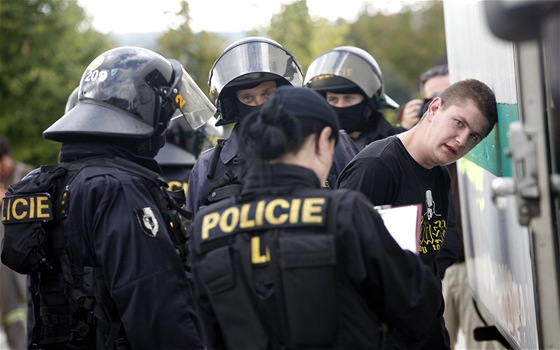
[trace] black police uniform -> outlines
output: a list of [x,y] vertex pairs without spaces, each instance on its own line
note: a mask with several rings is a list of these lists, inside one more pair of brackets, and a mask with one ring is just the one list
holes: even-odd
[[[107,315],[106,322],[120,323],[131,349],[203,349],[193,318],[194,313],[189,295],[190,291],[185,272],[168,233],[164,222],[148,186],[152,185],[138,175],[110,166],[85,166],[69,184],[68,217],[61,223],[65,235],[69,260],[76,277],[76,288],[86,294],[95,292],[96,300]],[[136,163],[152,171],[160,171],[157,163],[151,158],[141,158],[113,145],[63,144],[61,151],[61,162],[76,162],[87,156],[106,158],[120,157]],[[108,336],[98,326],[96,342],[86,341],[75,345],[70,342],[54,344],[55,348],[90,349],[104,349]],[[95,286],[86,287],[87,271],[97,271],[92,279]]]
[[201,209],[195,218],[191,231],[193,275],[197,308],[209,349],[235,348],[244,349],[254,348],[287,349],[302,348],[357,349],[378,349],[382,347],[384,325],[418,337],[437,319],[437,304],[441,304],[441,291],[438,279],[413,253],[401,249],[388,232],[366,197],[355,191],[323,191],[315,173],[308,169],[294,165],[276,164],[252,168],[247,175],[241,194],[234,200],[223,201]]
[[178,191],[182,190],[186,196],[188,188],[188,181],[194,164],[196,159],[194,155],[167,141],[155,158],[161,169],[162,175],[167,182],[169,191]]
[[[214,148],[201,154],[193,168],[189,180],[189,189],[186,200],[186,209],[193,213],[197,212],[201,206],[210,204],[226,198],[239,192],[241,182],[247,170],[247,164],[239,149],[239,141],[238,128],[235,127],[230,137],[221,144]],[[334,149],[333,164],[329,172],[328,181],[331,188],[335,187],[337,177],[358,152],[358,148],[349,136],[343,131],[339,132],[339,141]]]

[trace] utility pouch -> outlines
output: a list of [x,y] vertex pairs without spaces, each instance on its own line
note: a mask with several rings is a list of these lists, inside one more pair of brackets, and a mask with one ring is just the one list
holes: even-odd
[[212,203],[220,201],[229,198],[233,197],[240,193],[241,188],[241,184],[232,184],[221,187],[215,188],[207,195],[206,200],[207,203]]
[[50,266],[47,255],[51,242],[48,232],[55,221],[59,220],[61,207],[57,202],[57,196],[63,191],[59,192],[68,169],[61,167],[47,168],[36,176],[31,176],[10,186],[3,200],[2,211],[2,220],[5,232],[2,247],[1,259],[4,264],[15,271],[24,274],[28,274],[39,271],[44,268]]
[[216,316],[223,332],[228,349],[246,349],[250,348],[261,349],[267,349],[269,340],[251,297],[249,288],[242,274],[233,263],[233,253],[230,248],[226,246],[208,252],[198,267],[201,280],[208,291],[208,296],[213,308],[216,312]]
[[309,345],[318,346],[333,346],[337,335],[337,312],[336,285],[335,281],[336,257],[335,241],[333,235],[306,234],[302,233],[292,236],[285,236],[278,239],[279,260],[284,293],[287,322],[292,344],[297,347]]

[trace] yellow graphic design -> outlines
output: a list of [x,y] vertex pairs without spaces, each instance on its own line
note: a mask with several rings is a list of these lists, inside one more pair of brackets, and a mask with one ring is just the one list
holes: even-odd
[[440,251],[446,232],[447,225],[445,220],[437,220],[432,224],[423,216],[421,220],[420,251],[421,254],[426,254],[430,251]]
[[457,163],[458,171],[462,174],[466,174],[466,176],[476,191],[477,196],[475,199],[479,207],[480,213],[484,213],[486,205],[484,196],[480,195],[484,190],[484,176],[485,170],[476,164],[465,159],[460,159]]
[[419,252],[422,254],[426,254],[430,251],[440,251],[445,235],[447,226],[446,220],[440,219],[442,213],[437,213],[436,206],[431,190],[426,190],[425,195],[426,210],[421,219],[421,231]]

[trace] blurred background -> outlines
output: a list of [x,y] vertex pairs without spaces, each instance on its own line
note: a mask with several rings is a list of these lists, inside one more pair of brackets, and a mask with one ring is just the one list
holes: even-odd
[[[276,40],[295,56],[305,72],[312,59],[320,53],[338,46],[349,45],[357,46],[371,53],[380,65],[384,77],[386,93],[401,105],[418,95],[420,74],[431,66],[446,62],[445,34],[442,1],[408,1],[362,1],[350,0],[338,2],[329,1],[297,0],[256,1],[162,0],[150,2],[129,2],[122,0],[5,0],[0,2],[0,132],[12,141],[14,159],[36,166],[56,162],[60,144],[42,139],[41,132],[63,115],[67,97],[78,84],[87,65],[102,52],[117,46],[140,46],[154,50],[166,57],[178,59],[203,90],[207,92],[208,73],[214,61],[230,43],[245,36],[261,35]],[[147,15],[136,15],[136,10],[146,6]],[[397,115],[386,113],[386,118],[393,122]]]

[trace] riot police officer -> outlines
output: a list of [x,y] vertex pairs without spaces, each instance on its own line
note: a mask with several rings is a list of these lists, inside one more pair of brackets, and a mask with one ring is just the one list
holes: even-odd
[[[249,37],[236,41],[224,50],[214,63],[210,71],[208,83],[211,97],[219,112],[218,126],[236,123],[252,112],[256,111],[274,92],[280,86],[285,85],[301,87],[303,80],[302,70],[294,56],[273,40],[262,37]],[[187,194],[187,210],[196,213],[199,207],[221,200],[237,193],[241,182],[246,172],[246,159],[239,147],[238,127],[234,126],[229,138],[221,142],[213,149],[202,154],[195,164],[189,180],[189,190]],[[335,160],[329,182],[334,184],[337,176],[358,151],[348,136],[344,134],[335,154]]]
[[241,121],[239,134],[244,142],[244,149],[252,160],[240,193],[237,197],[201,208],[191,226],[193,274],[196,302],[206,342],[211,349],[282,349],[312,348],[345,349],[381,349],[383,327],[396,328],[413,336],[421,334],[436,320],[437,305],[441,305],[441,291],[438,279],[413,253],[401,249],[387,231],[381,218],[366,197],[355,191],[328,191],[320,189],[330,170],[339,127],[337,115],[318,93],[310,89],[280,87],[260,110]]
[[383,112],[386,108],[397,109],[398,104],[385,94],[383,76],[379,66],[371,54],[360,48],[351,46],[341,46],[321,54],[314,59],[307,70],[305,78],[305,85],[321,93],[336,111],[339,118],[341,129],[345,130],[353,139],[360,150],[373,141],[404,131],[405,129],[391,124],[384,118]]
[[[172,225],[170,220],[180,218],[170,208],[171,202],[162,189],[165,185],[154,157],[165,141],[165,132],[173,115],[183,115],[193,128],[199,127],[212,116],[215,110],[178,61],[167,59],[150,50],[134,47],[119,47],[101,54],[87,67],[80,81],[77,104],[43,133],[44,138],[62,143],[60,161],[70,169],[76,164],[77,170],[65,188],[60,221],[62,248],[52,266],[31,275],[34,321],[32,346],[44,349],[126,349],[167,349],[202,348],[195,321],[186,274],[172,236],[178,234],[179,225]],[[61,270],[63,278],[57,278],[56,267]],[[48,172],[46,167],[37,178]]]
[[[166,133],[166,140],[165,144],[158,152],[155,158],[161,168],[163,176],[168,183],[168,189],[174,192],[182,189],[186,197],[191,169],[201,152],[211,148],[215,145],[216,140],[223,135],[223,127],[215,125],[217,121],[213,115],[208,122],[196,130],[191,127],[184,118],[176,118],[172,119]],[[72,92],[69,96],[65,109],[65,113],[74,107],[78,102],[79,85]]]

